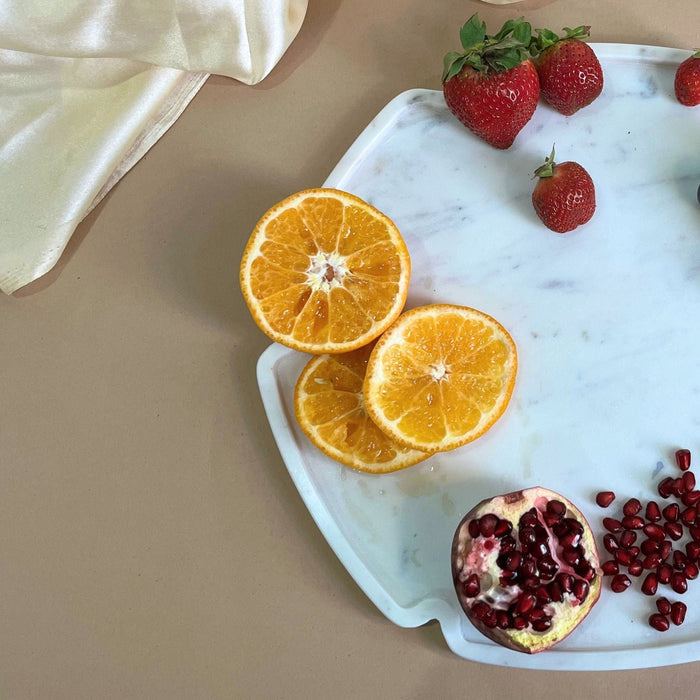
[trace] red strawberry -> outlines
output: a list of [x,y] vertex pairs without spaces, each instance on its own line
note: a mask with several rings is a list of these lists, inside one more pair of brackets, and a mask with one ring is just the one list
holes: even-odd
[[676,96],[679,102],[686,106],[695,106],[700,104],[700,50],[679,65],[676,72],[674,87]]
[[487,35],[485,23],[480,22],[476,13],[462,27],[460,36],[464,52],[450,52],[445,57],[445,69],[443,75],[443,91],[447,106],[456,117],[475,134],[496,148],[505,149],[511,146],[516,136],[531,118],[537,105],[540,91],[536,69],[529,58],[528,49],[531,38],[531,27],[521,19],[507,21],[495,36]]
[[539,29],[531,48],[537,55],[536,64],[542,95],[549,104],[562,114],[569,116],[594,101],[602,92],[604,80],[601,66],[593,50],[581,38],[589,35],[589,27],[580,26],[575,29],[564,28],[566,34],[562,39],[548,29]]
[[594,184],[590,176],[582,166],[575,162],[554,163],[554,149],[543,165],[534,172],[538,179],[532,195],[533,206],[538,216],[548,228],[558,233],[565,233],[590,220],[594,213],[596,205]]

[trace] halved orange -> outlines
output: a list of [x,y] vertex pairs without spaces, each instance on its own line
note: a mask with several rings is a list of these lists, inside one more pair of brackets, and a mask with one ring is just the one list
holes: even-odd
[[366,408],[370,416],[382,431],[407,447],[430,452],[450,450],[474,440],[486,432],[505,411],[513,391],[517,369],[517,353],[515,343],[503,326],[487,314],[471,308],[448,304],[439,304],[415,308],[402,314],[377,342],[369,358],[363,388]]
[[348,466],[365,472],[382,473],[395,471],[415,464],[430,456],[424,452],[411,449],[398,444],[380,430],[365,411],[362,389],[367,362],[373,342],[357,350],[341,354],[326,354],[313,357],[302,371],[295,388],[294,403],[295,414],[299,425],[315,446],[327,455]]
[[367,344],[381,334],[399,315],[405,303],[410,275],[410,257],[404,241],[395,224],[384,214],[358,197],[335,189],[317,188],[299,192],[274,205],[258,222],[244,250],[240,268],[240,283],[243,295],[255,322],[270,338],[289,347],[314,354],[347,352]]

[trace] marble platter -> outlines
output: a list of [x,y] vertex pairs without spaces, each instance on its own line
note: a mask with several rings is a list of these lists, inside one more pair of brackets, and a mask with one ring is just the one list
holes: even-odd
[[[511,149],[502,152],[483,144],[450,115],[439,92],[419,89],[399,94],[365,129],[324,183],[355,193],[388,214],[401,229],[412,257],[412,278],[407,307],[443,301],[471,306],[493,315],[508,328],[518,345],[520,370],[512,402],[496,426],[476,442],[392,475],[372,476],[347,469],[317,451],[294,424],[292,389],[308,356],[272,344],[258,360],[258,382],[271,428],[291,477],[323,535],[359,586],[382,612],[397,625],[413,628],[437,619],[450,649],[468,660],[525,668],[583,670],[646,667],[700,660],[700,580],[690,583],[686,623],[663,634],[646,625],[654,601],[639,592],[639,582],[624,594],[613,594],[606,584],[600,601],[575,633],[548,652],[530,656],[497,646],[475,631],[461,611],[452,586],[449,557],[452,535],[463,514],[484,497],[532,485],[548,486],[575,501],[599,533],[603,514],[593,501],[599,488],[614,489],[620,498],[652,499],[658,479],[674,472],[673,451],[686,446],[700,459],[700,209],[695,197],[700,178],[700,110],[680,106],[673,97],[674,69],[689,52],[655,47],[593,43],[606,75],[601,98],[571,118],[563,117],[542,103]],[[531,207],[532,173],[555,143],[559,160],[577,159],[590,173],[597,187],[597,210],[592,222],[562,237],[541,225]]]

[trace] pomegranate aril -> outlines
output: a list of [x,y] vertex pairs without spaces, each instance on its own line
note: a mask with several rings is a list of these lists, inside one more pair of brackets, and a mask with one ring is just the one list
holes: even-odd
[[517,547],[517,544],[514,538],[510,535],[506,535],[501,538],[500,546],[500,550],[501,554],[504,554],[515,551]]
[[536,604],[537,600],[534,594],[530,593],[524,593],[518,600],[515,606],[515,611],[516,615],[523,615],[531,610]]
[[695,507],[690,506],[684,510],[680,514],[680,519],[683,524],[687,526],[694,525],[697,519],[697,511]]
[[630,498],[623,506],[622,511],[625,516],[630,516],[637,515],[641,511],[642,507],[641,502],[635,498]]
[[490,513],[483,516],[479,519],[479,534],[484,537],[488,537],[493,535],[497,524],[498,524],[499,518],[495,515]]
[[472,604],[471,609],[472,612],[477,619],[482,620],[486,617],[487,614],[491,611],[491,607],[486,603],[482,601],[477,601]]
[[692,562],[688,562],[684,569],[684,574],[688,580],[695,580],[700,573],[700,568],[697,564]]
[[665,507],[662,512],[663,517],[669,522],[674,522],[678,520],[680,511],[678,504],[672,503]]
[[691,462],[691,455],[690,450],[686,449],[678,449],[675,453],[675,457],[677,465],[680,470],[685,471],[689,469]]
[[552,602],[552,598],[550,593],[548,587],[544,586],[540,586],[536,592],[536,596],[538,604],[542,605],[546,605]]
[[587,562],[583,562],[575,568],[575,572],[585,581],[590,582],[594,580],[596,576],[596,572],[594,568]]
[[496,610],[490,609],[489,611],[482,620],[485,625],[490,628],[495,628],[498,623],[498,618]]
[[696,562],[700,557],[700,543],[693,541],[689,541],[685,547],[687,559],[691,562]]
[[581,555],[579,551],[575,548],[567,547],[562,550],[560,555],[564,562],[572,566],[578,565],[581,561]]
[[609,506],[615,499],[615,493],[611,491],[600,491],[596,496],[596,502],[599,507],[605,508]]
[[518,569],[521,563],[522,556],[520,552],[517,550],[506,554],[503,558],[499,557],[499,565],[503,569],[507,571],[514,572]]
[[684,505],[689,506],[694,506],[700,502],[700,490],[692,490],[682,495],[681,500]]
[[668,615],[671,610],[671,604],[669,600],[665,597],[659,597],[656,601],[656,606],[660,614]]
[[624,566],[628,566],[636,558],[632,556],[629,550],[624,550],[620,549],[615,552],[615,558],[618,562]]
[[478,595],[480,591],[480,582],[478,577],[476,573],[472,573],[469,577],[463,584],[463,591],[465,596],[470,597],[474,597]]
[[673,565],[675,569],[680,570],[684,570],[688,562],[686,555],[682,552],[678,550],[673,552]]
[[609,532],[613,533],[617,533],[622,531],[623,527],[622,523],[618,520],[611,517],[603,518],[603,525]]
[[536,510],[532,508],[521,516],[519,523],[520,530],[525,527],[529,527],[533,528],[539,524],[539,521]]
[[653,613],[649,618],[649,625],[658,631],[666,631],[670,628],[670,624],[667,617],[659,613]]
[[619,566],[617,560],[609,560],[602,563],[601,566],[604,575],[614,575],[619,573]]
[[603,538],[603,543],[606,550],[612,554],[619,550],[619,544],[616,538],[611,534],[606,534]]
[[556,577],[556,581],[564,592],[571,592],[573,587],[574,582],[574,578],[571,574],[567,573],[559,572]]
[[659,548],[659,542],[652,539],[647,539],[642,542],[640,546],[641,552],[646,555],[658,552]]
[[671,606],[670,614],[669,616],[672,623],[677,626],[682,624],[685,618],[687,607],[684,603],[680,601],[676,601]]
[[479,530],[479,523],[478,518],[470,521],[468,525],[468,529],[469,535],[473,538],[478,537],[480,533]]
[[682,572],[674,572],[671,576],[670,582],[671,588],[677,593],[681,594],[687,592],[687,580],[685,576]]
[[641,575],[643,569],[642,562],[638,560],[634,560],[629,564],[628,569],[629,574],[636,577]]
[[529,624],[526,618],[522,616],[518,615],[513,618],[512,625],[513,629],[520,631],[525,629]]
[[581,540],[581,534],[577,532],[571,531],[567,531],[564,535],[560,537],[559,541],[561,546],[566,547],[577,547]]
[[572,594],[580,601],[578,602],[583,602],[587,596],[590,589],[588,582],[582,579],[575,579],[572,589]]
[[665,561],[670,555],[672,551],[672,542],[668,540],[663,540],[659,545],[659,553],[662,561]]
[[559,569],[559,565],[557,563],[549,554],[541,558],[538,563],[538,569],[542,578],[551,579],[555,576]]
[[656,573],[649,573],[645,578],[642,583],[641,588],[642,592],[646,595],[655,595],[658,588],[658,579]]
[[627,575],[623,574],[616,574],[611,580],[610,587],[613,592],[620,593],[626,590],[631,585],[631,581]]
[[512,530],[512,523],[505,519],[499,519],[494,529],[494,536],[501,538],[509,534]]
[[673,568],[668,564],[661,564],[656,571],[659,583],[664,584],[668,584],[670,581],[673,574]]
[[620,535],[619,541],[621,548],[629,549],[635,542],[637,538],[637,533],[633,530],[628,529],[623,531]]
[[501,610],[496,611],[497,624],[496,626],[501,629],[508,629],[511,625],[511,621],[506,611]]
[[532,628],[536,631],[542,632],[548,630],[552,625],[552,617],[546,617],[531,623],[532,624]]
[[551,500],[547,502],[546,508],[546,512],[557,515],[564,516],[567,509],[565,504],[560,501],[556,500]]
[[683,482],[682,478],[675,478],[673,482],[671,489],[671,494],[677,497],[681,497],[686,491],[684,482]]
[[528,545],[528,551],[532,554],[539,559],[547,557],[551,554],[549,546],[547,542],[541,541],[537,541]]
[[518,538],[521,544],[525,546],[529,546],[536,543],[537,539],[536,536],[536,532],[534,528],[529,526],[525,526],[520,528],[518,535]]
[[666,533],[672,540],[676,541],[680,539],[683,535],[683,529],[682,525],[676,522],[667,522],[664,527]]
[[548,589],[551,601],[559,603],[563,602],[564,598],[564,593],[559,585],[556,581],[552,581],[548,586]]
[[683,485],[684,492],[690,492],[694,490],[696,485],[696,479],[694,473],[690,471],[686,471],[681,478]]
[[648,555],[642,560],[642,564],[643,568],[648,570],[655,569],[661,564],[661,558],[658,552],[655,552]]
[[659,495],[663,498],[668,498],[671,494],[673,489],[674,483],[673,477],[666,477],[658,484],[657,489]]
[[700,542],[700,526],[696,525],[692,526],[691,525],[688,529],[690,535],[694,541],[699,542]]
[[522,589],[526,591],[532,591],[537,590],[541,583],[539,577],[535,576],[529,576],[522,579],[521,584]]
[[658,505],[655,501],[651,501],[647,503],[645,511],[645,516],[648,521],[655,522],[661,519],[661,513]]
[[638,530],[644,527],[645,523],[642,517],[636,515],[632,516],[626,516],[622,519],[621,523],[624,529],[629,530]]
[[652,540],[658,541],[662,541],[665,537],[666,534],[663,527],[657,524],[653,523],[646,523],[642,529],[645,535]]

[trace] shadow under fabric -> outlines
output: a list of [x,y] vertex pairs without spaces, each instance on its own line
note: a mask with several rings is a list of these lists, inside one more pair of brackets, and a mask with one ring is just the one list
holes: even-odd
[[272,70],[302,27],[308,0],[93,0],[6,0],[0,7],[0,290],[8,295],[46,273],[55,265],[77,225],[118,181],[172,125],[211,74],[227,76],[248,84],[258,83]]

